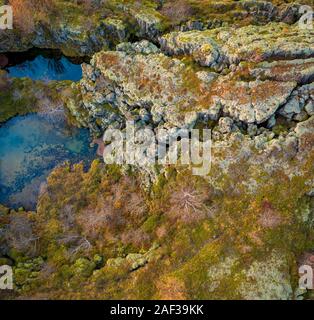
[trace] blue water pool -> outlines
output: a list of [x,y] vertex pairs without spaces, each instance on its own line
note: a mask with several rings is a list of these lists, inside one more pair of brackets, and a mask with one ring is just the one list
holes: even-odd
[[0,203],[13,208],[23,207],[29,210],[35,209],[38,197],[39,191],[45,182],[46,178],[53,168],[67,161],[71,163],[76,163],[83,161],[87,167],[96,156],[96,148],[90,148],[91,141],[88,129],[79,129],[68,126],[63,115],[51,115],[29,114],[29,115],[16,117],[10,120],[0,127]]
[[71,61],[64,57],[59,59],[49,58],[39,55],[33,60],[29,61],[25,61],[20,64],[7,68],[8,72],[11,77],[28,77],[34,80],[42,80],[46,81],[55,80],[64,80],[79,81],[82,77],[82,69],[80,64],[75,64],[71,62]]

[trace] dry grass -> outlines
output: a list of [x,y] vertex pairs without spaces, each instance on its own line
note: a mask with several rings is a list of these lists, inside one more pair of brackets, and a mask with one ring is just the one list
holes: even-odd
[[36,16],[40,18],[40,20],[47,20],[49,15],[54,11],[54,5],[52,1],[46,0],[9,0],[9,4],[13,7],[14,23],[15,27],[25,34],[28,34],[34,32],[36,27]]
[[189,18],[193,16],[194,12],[193,8],[191,6],[187,0],[176,0],[172,1],[167,1],[160,11],[162,15],[166,16],[172,23],[176,24],[189,19]]
[[260,225],[266,228],[274,228],[281,224],[282,223],[282,219],[276,212],[268,201],[264,201],[262,207],[262,211],[260,215],[259,222]]

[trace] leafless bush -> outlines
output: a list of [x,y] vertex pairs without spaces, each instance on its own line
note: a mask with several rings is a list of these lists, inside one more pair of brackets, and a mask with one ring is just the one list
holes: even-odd
[[[88,239],[95,240],[106,236],[109,238],[118,236],[131,226],[135,229],[142,223],[145,218],[145,214],[147,211],[145,200],[142,194],[138,192],[138,186],[134,180],[127,177],[123,177],[118,182],[111,185],[110,186],[103,195],[98,197],[96,203],[94,203],[80,212],[76,219],[78,225],[81,229],[83,233]],[[135,239],[139,236],[134,236],[134,240],[130,240],[130,242],[139,242]]]
[[259,224],[266,228],[273,228],[281,224],[282,223],[282,219],[276,212],[268,201],[264,201],[263,205],[262,206],[262,211],[260,215],[259,222]]
[[36,245],[39,238],[35,236],[32,229],[32,225],[28,218],[24,216],[20,215],[14,215],[10,217],[10,222],[7,228],[5,238],[8,243],[9,247],[13,248],[21,252],[25,252],[33,254],[36,252]]
[[133,190],[134,188],[136,191],[137,187],[131,184],[135,181],[132,181],[126,177],[123,180],[122,185],[117,185],[113,187],[114,199],[117,209],[120,205],[122,211],[131,218],[137,219],[143,217],[147,210],[145,202],[141,194]]
[[57,269],[53,264],[49,263],[44,263],[39,275],[42,280],[44,280],[51,277],[51,276]]
[[87,251],[92,247],[91,244],[86,238],[76,234],[66,234],[59,238],[58,242],[59,244],[63,244],[69,247],[69,255],[73,255],[81,251]]
[[73,206],[69,204],[66,204],[59,214],[59,218],[62,223],[63,227],[64,230],[68,230],[74,227],[75,221],[75,214]]
[[106,211],[104,210],[99,210],[95,208],[87,208],[82,212],[78,218],[78,222],[84,233],[86,235],[92,239],[93,239],[97,238],[100,231],[102,229],[107,225],[105,224],[112,222],[113,218],[111,216],[111,210]]
[[170,206],[168,214],[172,219],[177,219],[187,223],[191,222],[198,221],[206,217],[210,216],[210,209],[207,204],[209,197],[208,190],[200,190],[196,189],[191,186],[186,186],[178,190],[174,190],[170,197]]
[[149,244],[150,238],[148,234],[143,231],[139,229],[137,230],[131,230],[126,232],[121,235],[121,239],[123,243],[127,245],[130,244],[134,245],[136,247],[142,247]]
[[42,20],[46,20],[48,15],[53,13],[54,7],[53,2],[49,0],[9,0],[9,4],[12,6],[13,10],[14,18],[14,22],[15,26],[23,32],[27,34],[35,31],[35,27],[36,22],[34,18],[35,16],[35,11],[38,17]]

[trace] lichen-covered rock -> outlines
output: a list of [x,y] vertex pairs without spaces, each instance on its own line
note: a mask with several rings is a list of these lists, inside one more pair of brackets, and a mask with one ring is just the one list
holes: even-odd
[[[275,125],[273,116],[281,106],[280,113],[288,118],[298,121],[304,121],[309,113],[304,109],[305,105],[311,114],[311,95],[298,88],[293,91],[297,84],[309,83],[313,77],[313,58],[306,59],[245,64],[239,64],[227,77],[206,71],[197,71],[176,59],[171,59],[162,54],[156,46],[146,40],[134,44],[124,43],[117,46],[118,52],[106,52],[97,55],[108,56],[109,65],[98,59],[93,66],[84,65],[84,73],[86,77],[79,89],[82,100],[77,103],[72,99],[68,101],[68,106],[74,116],[78,118],[81,125],[90,127],[95,133],[110,126],[121,127],[126,119],[131,119],[156,126],[165,123],[169,126],[191,126],[196,121],[200,114],[216,121],[222,113],[247,123],[260,123],[272,119],[271,127]],[[102,84],[100,89],[101,67],[110,77],[114,71],[114,81],[109,84]],[[120,62],[120,77],[116,71],[119,66],[113,64],[109,61],[114,55]],[[134,69],[135,78],[126,71],[125,77],[121,72],[127,65]],[[133,80],[138,91],[134,97],[135,91],[129,86]],[[208,45],[197,38],[196,44],[207,46]],[[173,92],[182,92],[177,98],[173,100]],[[273,92],[271,96],[265,95],[269,91]],[[166,72],[162,72],[159,66],[163,67]],[[181,50],[180,45],[173,50]],[[120,83],[124,82],[120,88],[116,89]],[[225,32],[217,29],[216,33]],[[94,86],[97,79],[97,88]],[[194,54],[192,41],[192,53]]]
[[114,18],[108,17],[103,22],[105,30],[104,35],[108,35],[107,36],[112,38],[113,41],[124,41],[128,39],[129,33],[127,27],[127,26],[122,20]]
[[150,39],[156,39],[164,30],[165,26],[164,22],[165,22],[164,16],[163,18],[156,10],[152,9],[147,9],[141,10],[134,9],[130,11],[134,18],[137,22],[139,27],[139,31],[138,35],[143,37],[147,37]]
[[312,117],[308,119],[308,120],[298,124],[295,129],[295,131],[298,137],[303,137],[301,136],[310,134],[313,135],[314,133],[314,118],[312,115]]
[[162,124],[175,127],[189,127],[195,123],[198,112],[206,112],[210,107],[209,93],[208,89],[209,81],[203,83],[198,77],[195,71],[187,69],[185,65],[179,60],[170,58],[160,53],[156,47],[147,42],[131,44],[124,44],[117,47],[121,51],[111,52],[101,52],[95,55],[91,63],[92,67],[84,67],[84,77],[80,85],[85,108],[95,117],[103,117],[102,129],[115,122],[123,125],[123,119],[139,121],[151,123],[155,126]]
[[214,1],[205,4],[199,0],[195,1],[185,0],[175,4],[170,1],[163,2],[157,1],[124,1],[108,0],[104,2],[96,1],[90,1],[82,3],[62,0],[58,1],[54,0],[44,3],[31,0],[13,4],[15,26],[14,30],[0,30],[0,52],[15,51],[24,51],[34,46],[45,48],[58,48],[68,55],[73,56],[78,56],[90,55],[105,48],[113,46],[134,36],[146,38],[155,41],[166,31],[177,29],[185,30],[215,28],[228,24],[233,25],[264,24],[270,21],[283,21],[287,23],[294,23],[302,16],[299,11],[300,5],[296,4],[287,4],[283,1],[278,1],[274,3],[262,1],[232,1],[224,2]]
[[[63,53],[69,56],[88,56],[100,50],[108,48],[128,39],[131,34],[135,34],[136,23],[130,23],[132,14],[122,8],[120,4],[113,0],[105,3],[90,2],[85,4],[79,4],[75,2],[63,1],[50,1],[49,3],[39,4],[34,1],[25,2],[18,5],[14,4],[13,8],[15,21],[15,26],[14,30],[0,30],[0,52],[17,51],[24,51],[32,47],[51,48],[61,49]],[[39,14],[34,15],[33,10]],[[143,6],[142,11],[147,7]]]
[[[133,120],[140,125],[147,125],[173,127],[192,127],[199,118],[207,118],[217,121],[221,115],[227,115],[234,119],[250,124],[260,124],[269,120],[268,127],[272,127],[276,124],[274,116],[279,108],[279,113],[291,119],[293,116],[298,121],[306,121],[307,113],[302,111],[306,103],[311,102],[310,84],[299,88],[298,85],[309,83],[313,77],[313,59],[296,60],[255,63],[242,63],[237,67],[232,68],[227,75],[219,74],[204,70],[199,71],[194,65],[190,66],[182,60],[170,58],[162,53],[156,46],[147,41],[142,41],[134,44],[124,43],[117,46],[118,51],[102,52],[95,55],[90,66],[84,65],[84,77],[79,86],[83,103],[83,107],[89,114],[89,121],[94,128],[98,126],[101,132],[110,126],[122,128],[126,120]],[[296,110],[290,108],[297,104]]]
[[249,26],[237,29],[238,30],[225,30],[218,34],[217,39],[223,42],[222,51],[228,58],[230,63],[237,63],[241,61],[250,61],[257,62],[269,59],[290,59],[311,57],[314,53],[314,31],[310,29],[301,29],[297,24],[292,26],[281,23],[270,23],[265,26]]
[[131,266],[131,270],[135,270],[143,266],[147,263],[147,259],[141,254],[129,254],[126,258],[126,259]]
[[203,66],[214,67],[223,62],[223,57],[221,53],[221,49],[219,44],[215,41],[215,37],[213,35],[213,31],[207,30],[209,31],[200,31],[178,32],[173,32],[163,36],[160,40],[161,47],[163,51],[169,54],[174,55],[189,55],[193,56],[194,60]]
[[[296,86],[296,82],[280,82],[265,80],[267,81],[261,81],[257,80],[248,82],[242,81],[229,81],[223,78],[217,81],[211,88],[211,95],[214,102],[221,105],[224,112],[233,118],[248,123],[262,123],[271,117],[279,107],[285,104],[292,91]],[[269,92],[273,93],[269,96]]]
[[[91,55],[100,50],[112,47],[121,42],[128,40],[129,37],[134,36],[146,37],[150,39],[156,38],[165,28],[165,18],[156,10],[157,4],[153,1],[146,1],[139,3],[136,1],[119,1],[111,0],[103,2],[96,1],[92,1],[81,3],[65,1],[64,0],[58,1],[53,0],[45,3],[29,0],[28,2],[15,4],[13,3],[15,26],[14,30],[0,30],[0,52],[19,51],[25,51],[31,47],[50,48],[54,48],[61,49],[67,56],[86,56]],[[35,15],[33,11],[38,12]]]
[[160,12],[169,19],[171,24],[175,26],[180,25],[181,32],[194,29],[199,30],[218,27],[224,24],[234,24],[238,26],[242,26],[250,24],[264,24],[270,21],[283,22],[291,24],[296,22],[302,15],[299,10],[301,3],[310,5],[311,1],[301,0],[297,3],[273,0],[267,1],[241,0],[243,1],[216,1],[190,0],[182,0],[174,2],[171,0],[167,0],[162,3]]
[[284,255],[273,252],[266,261],[254,261],[249,268],[249,269],[245,271],[245,275],[246,281],[243,282],[240,287],[240,293],[244,300],[289,300],[293,298],[293,291],[290,278],[289,261]]
[[150,54],[155,54],[160,53],[160,50],[152,43],[146,40],[142,40],[142,41],[134,43],[125,42],[118,45],[117,44],[116,50],[125,52],[129,54],[136,54],[134,53],[147,55]]
[[209,292],[213,294],[217,291],[218,293],[228,281],[233,282],[233,295],[246,300],[289,300],[293,298],[293,288],[292,290],[289,268],[289,260],[283,255],[277,252],[273,252],[268,258],[267,261],[253,261],[249,267],[241,267],[241,263],[238,257],[229,256],[222,261],[210,267],[208,272]]
[[299,84],[304,84],[312,82],[314,79],[314,61],[313,57],[308,59],[282,60],[270,62],[263,62],[253,66],[252,68],[249,68],[249,74],[259,79],[267,79],[271,80],[284,82],[295,81]]
[[301,119],[302,122],[302,120],[306,120],[307,114],[311,115],[311,110],[308,106],[306,112],[305,106],[313,103],[314,99],[314,82],[301,86],[297,88],[292,92],[290,97],[287,102],[279,111],[279,113],[290,120],[303,113],[304,113],[305,119]]
[[234,123],[232,119],[228,117],[221,117],[219,120],[218,126],[218,130],[222,133],[231,133],[233,129],[234,125]]
[[304,109],[307,113],[309,116],[313,116],[314,114],[314,102],[312,101],[309,102],[305,105]]
[[192,55],[194,59],[202,65],[214,67],[226,64],[237,64],[242,61],[260,62],[269,59],[288,59],[305,58],[313,56],[314,52],[314,32],[310,29],[302,29],[297,25],[290,26],[282,23],[270,23],[264,26],[247,26],[240,28],[226,27],[212,30],[181,32],[176,32],[165,35],[160,40],[161,46],[167,53],[175,55],[182,54],[188,54]]

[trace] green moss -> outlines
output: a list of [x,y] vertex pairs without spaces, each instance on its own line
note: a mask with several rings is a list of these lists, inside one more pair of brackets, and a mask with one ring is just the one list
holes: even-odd
[[23,115],[32,112],[36,111],[36,101],[35,97],[30,96],[26,94],[26,89],[29,84],[29,81],[22,82],[24,81],[14,80],[12,89],[5,88],[7,89],[0,92],[0,104],[1,108],[0,111],[0,123],[4,122],[13,117],[17,115]]
[[76,276],[87,278],[91,276],[93,272],[96,267],[96,265],[94,261],[91,261],[85,258],[78,258],[80,259],[76,260],[72,268],[73,270],[74,275],[78,275]]
[[[41,81],[33,81],[27,78],[16,78],[12,79],[7,76],[6,72],[0,70],[0,124],[17,115],[23,115],[34,112],[41,111],[43,106],[41,100],[46,99],[49,101],[51,109],[55,108],[58,103],[62,102],[63,95],[67,95],[66,91],[70,89],[71,82],[67,81],[54,82],[53,81],[47,84]],[[46,100],[44,104],[48,104]]]
[[155,214],[155,215],[150,216],[144,223],[142,226],[143,231],[149,233],[155,231],[160,219],[160,216]]

